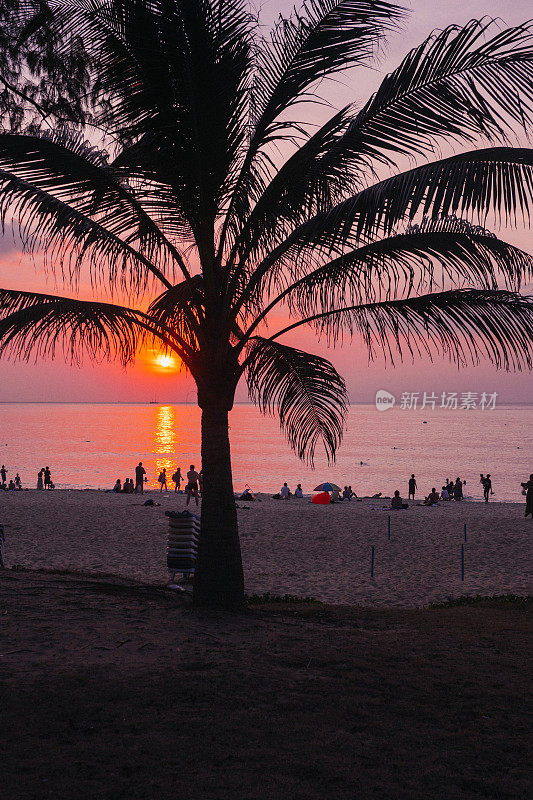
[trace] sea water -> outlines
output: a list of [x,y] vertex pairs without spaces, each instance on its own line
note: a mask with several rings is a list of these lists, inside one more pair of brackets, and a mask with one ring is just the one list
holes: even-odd
[[[344,436],[335,464],[328,464],[323,450],[317,449],[314,469],[299,460],[287,444],[276,417],[264,416],[252,405],[236,405],[229,416],[234,488],[241,492],[247,484],[252,491],[276,493],[285,480],[293,490],[298,482],[308,494],[322,481],[332,481],[343,487],[349,483],[358,495],[392,494],[396,488],[406,497],[408,477],[415,473],[420,496],[442,486],[446,478],[466,480],[465,497],[482,498],[479,473],[491,473],[495,501],[522,501],[520,484],[533,472],[532,441],[533,405],[497,406],[493,409],[393,408],[379,412],[375,405],[354,405],[349,408]],[[121,404],[0,404],[0,464],[5,464],[10,479],[19,471],[24,488],[36,488],[38,470],[49,465],[56,488],[111,489],[117,478],[134,477],[134,467],[141,460],[146,470],[149,488],[158,488],[157,475],[166,467],[168,481],[178,465],[184,475],[191,464],[200,469],[200,411],[195,405]]]

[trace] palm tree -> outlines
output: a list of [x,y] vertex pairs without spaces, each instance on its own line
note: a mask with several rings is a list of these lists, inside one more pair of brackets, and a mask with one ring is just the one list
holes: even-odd
[[[241,377],[262,411],[277,411],[291,447],[310,462],[320,441],[332,460],[341,441],[347,402],[344,380],[326,359],[297,350],[281,340],[288,331],[307,325],[333,343],[343,334],[361,334],[372,358],[378,350],[388,357],[441,352],[461,365],[484,356],[505,369],[532,368],[533,302],[519,288],[532,277],[532,257],[486,230],[487,220],[522,223],[533,193],[532,150],[512,146],[531,124],[533,75],[530,25],[502,29],[489,19],[437,31],[406,56],[363,107],[338,110],[318,126],[297,119],[329,108],[318,94],[319,84],[344,70],[370,63],[382,38],[397,25],[404,11],[383,0],[310,0],[289,18],[280,18],[267,36],[245,0],[6,0],[0,12],[0,98],[5,130],[0,136],[0,206],[3,220],[15,220],[28,251],[43,253],[49,267],[66,284],[68,297],[0,289],[0,353],[22,358],[53,355],[61,347],[74,362],[84,353],[130,362],[147,338],[176,354],[195,379],[202,416],[202,464],[205,482],[200,549],[194,591],[195,603],[234,607],[243,603],[243,577],[231,472],[228,418]],[[86,269],[97,292],[94,301],[80,300],[75,291]],[[275,328],[282,313],[288,324]]]

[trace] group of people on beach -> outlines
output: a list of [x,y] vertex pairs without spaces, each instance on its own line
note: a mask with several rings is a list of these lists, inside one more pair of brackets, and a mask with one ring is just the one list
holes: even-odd
[[[123,484],[120,478],[117,478],[112,491],[118,493],[144,493],[144,485],[147,481],[146,474],[147,473],[141,460],[135,468],[135,482],[130,478],[126,478]],[[187,497],[186,505],[189,504],[191,497],[195,499],[197,507],[203,488],[203,476],[202,471],[197,472],[191,463],[189,471],[186,473],[187,481],[185,488],[185,493]],[[181,492],[181,483],[183,479],[181,472],[181,468],[178,466],[172,476],[174,483],[174,492]],[[160,493],[168,490],[166,467],[160,471],[157,479],[160,486]]]
[[[23,490],[21,478],[18,471],[13,479],[7,480],[8,471],[3,463],[0,469],[0,489],[7,491],[19,491]],[[50,469],[47,465],[39,471],[38,475],[36,488],[39,490],[54,489],[56,485],[52,482]]]
[[7,478],[7,471],[6,466],[2,464],[0,471],[0,488],[5,491],[11,491],[22,490],[22,485],[20,476],[18,472],[16,474],[14,479],[10,479],[8,483]]
[[[440,493],[433,486],[429,495],[425,497],[424,504],[429,505],[433,505],[441,500],[446,501],[450,500],[463,501],[463,487],[467,483],[458,477],[455,482],[446,478],[442,487]],[[408,499],[415,500],[415,496],[417,489],[416,477],[413,473],[408,482]]]
[[[433,487],[422,503],[418,503],[418,505],[432,506],[437,505],[442,501],[448,501],[452,500],[459,501],[463,501],[463,486],[467,483],[458,477],[455,482],[446,478],[442,487],[440,493]],[[391,500],[391,508],[396,509],[407,509],[408,505],[401,496],[399,490],[396,490]],[[417,491],[417,483],[415,474],[411,474],[408,483],[408,500],[415,500],[415,496]]]

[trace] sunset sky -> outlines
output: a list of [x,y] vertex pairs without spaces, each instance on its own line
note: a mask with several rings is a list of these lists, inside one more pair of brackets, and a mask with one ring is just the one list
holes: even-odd
[[[118,364],[90,364],[88,358],[81,368],[66,365],[60,357],[54,363],[21,364],[0,361],[0,401],[122,401],[195,402],[196,394],[192,380],[180,372],[176,363],[161,364],[156,353],[144,352],[133,367],[124,372]],[[311,332],[300,332],[286,342],[327,356],[347,380],[351,402],[373,401],[376,390],[383,388],[395,393],[406,391],[453,391],[498,392],[500,402],[519,402],[533,400],[533,382],[530,374],[509,374],[498,372],[488,364],[460,371],[437,356],[433,364],[427,361],[385,367],[382,360],[369,365],[366,352],[358,340],[328,350],[324,342],[317,342]],[[396,66],[407,51],[422,41],[432,29],[455,23],[462,24],[474,17],[501,16],[508,25],[524,22],[531,16],[531,4],[526,0],[503,4],[494,0],[440,0],[414,0],[402,3],[413,10],[403,30],[390,38],[378,71],[360,69],[346,74],[328,93],[328,97],[337,108],[353,100],[363,103],[379,84],[382,76]],[[21,252],[20,244],[7,229],[4,238],[0,238],[0,287],[62,293],[62,286],[55,286],[53,277],[46,277],[40,268],[39,259],[32,260]],[[531,231],[503,229],[499,236],[533,253]],[[279,10],[288,11],[294,3],[268,0],[262,4],[264,21],[270,24]],[[245,390],[239,390],[238,399],[246,400]],[[533,292],[533,285],[523,290]]]

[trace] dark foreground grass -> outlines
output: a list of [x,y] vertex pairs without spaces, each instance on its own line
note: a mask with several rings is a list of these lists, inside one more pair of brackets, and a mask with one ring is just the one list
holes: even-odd
[[230,616],[192,612],[177,596],[132,584],[84,580],[78,577],[7,571],[0,576],[2,752],[1,793],[8,800],[52,798],[59,800],[162,800],[184,797],[193,800],[314,800],[320,798],[395,800],[500,798],[519,800],[527,796],[526,654],[530,615],[523,605],[503,602],[418,611],[370,611],[276,598],[276,603],[255,604],[246,614]]

